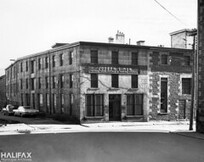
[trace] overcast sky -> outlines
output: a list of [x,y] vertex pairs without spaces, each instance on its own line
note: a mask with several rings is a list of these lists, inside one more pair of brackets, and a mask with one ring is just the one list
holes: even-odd
[[145,44],[154,46],[161,45],[168,47],[170,46],[170,38],[169,33],[178,30],[186,28],[197,28],[197,0],[156,0],[161,4],[178,18],[178,20],[166,11],[153,0],[0,0],[0,43],[1,47],[0,74],[1,76],[3,70],[11,64],[10,59],[15,59],[19,57],[43,51],[51,48],[51,46],[57,42],[64,42],[71,43],[79,41],[84,41],[107,42],[109,36],[115,37],[117,30],[124,32],[127,44],[130,37],[131,41],[131,44],[136,44],[136,41],[141,40],[145,40]]

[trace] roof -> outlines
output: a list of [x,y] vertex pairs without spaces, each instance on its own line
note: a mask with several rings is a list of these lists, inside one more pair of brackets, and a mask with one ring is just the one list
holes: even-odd
[[182,30],[175,31],[170,33],[170,36],[175,35],[180,33],[189,32],[192,30],[188,29],[180,29]]

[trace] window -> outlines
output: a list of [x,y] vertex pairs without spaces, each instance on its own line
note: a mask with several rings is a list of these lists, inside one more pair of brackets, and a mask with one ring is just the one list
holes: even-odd
[[132,52],[132,65],[138,65],[138,53],[136,52]]
[[20,79],[20,89],[23,89],[23,79]]
[[98,51],[96,50],[91,50],[91,63],[93,63],[97,64],[98,62]]
[[47,92],[46,97],[46,112],[49,112],[50,100],[50,96]]
[[38,78],[38,88],[41,89],[41,78]]
[[30,106],[30,94],[26,93],[26,97],[25,95],[26,99],[26,106]]
[[56,60],[54,59],[56,59],[54,54],[52,57],[52,67],[55,67],[56,65]]
[[98,116],[103,116],[103,101],[104,103],[103,95],[101,94],[87,94],[86,97],[86,115],[91,117]]
[[33,59],[31,62],[31,73],[34,73],[35,67],[35,61]]
[[28,61],[26,61],[26,73],[28,70]]
[[161,55],[161,64],[166,65],[168,64],[168,55]]
[[112,87],[114,88],[118,88],[118,75],[116,74],[112,74]]
[[143,94],[129,94],[131,95],[127,95],[127,115],[143,115]]
[[190,56],[184,56],[184,66],[190,66]]
[[61,98],[60,96],[61,102],[61,113],[64,113],[64,94],[61,94]]
[[43,105],[43,94],[38,94],[38,103],[39,105],[37,106],[42,107]]
[[47,57],[45,57],[45,68],[47,69],[49,66],[49,58]]
[[191,94],[191,78],[182,78],[182,94]]
[[70,88],[74,87],[73,86],[73,77],[71,73],[70,75]]
[[57,112],[56,111],[57,102],[57,98],[56,94],[53,94],[53,113]]
[[20,65],[20,71],[23,72],[23,62],[21,62]]
[[40,57],[38,60],[38,69],[40,70],[42,67],[42,59]]
[[69,111],[70,115],[72,115],[72,111],[74,100],[74,95],[72,94],[68,95],[70,96],[70,102],[69,107],[70,105],[70,113]]
[[60,87],[63,88],[64,88],[64,75],[60,75]]
[[24,105],[24,96],[22,92],[21,95],[21,105]]
[[161,98],[160,105],[161,103],[160,108],[161,113],[167,113],[168,99],[167,94],[168,96],[168,79],[166,78],[161,78],[161,97],[160,95]]
[[26,78],[25,82],[26,80],[26,89],[28,89],[28,78]]
[[53,76],[52,78],[53,84],[53,88],[56,88],[57,84],[57,80],[56,76]]
[[112,64],[118,64],[118,51],[112,51]]
[[46,90],[47,89],[49,88],[49,77],[45,77]]
[[73,51],[70,51],[69,54],[69,65],[72,65],[73,59]]
[[91,87],[94,88],[98,88],[98,75],[96,74],[91,74]]
[[31,78],[31,90],[35,90],[35,78]]
[[63,63],[64,59],[64,54],[61,54],[59,55],[60,59],[60,66],[63,66],[64,62]]
[[138,88],[138,75],[132,75],[131,78],[131,87],[134,88]]

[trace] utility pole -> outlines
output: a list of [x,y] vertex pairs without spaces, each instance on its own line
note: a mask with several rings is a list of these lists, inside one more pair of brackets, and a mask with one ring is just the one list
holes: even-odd
[[193,42],[192,46],[193,52],[193,59],[192,74],[192,80],[191,95],[191,102],[190,115],[190,119],[189,130],[193,130],[193,122],[194,106],[195,108],[197,105],[195,106],[195,100],[197,101],[197,97],[195,98],[195,95],[197,87],[197,63],[198,65],[197,60],[197,54],[195,46],[195,39],[197,34],[197,30],[195,29],[194,29],[190,32],[189,36],[193,36]]

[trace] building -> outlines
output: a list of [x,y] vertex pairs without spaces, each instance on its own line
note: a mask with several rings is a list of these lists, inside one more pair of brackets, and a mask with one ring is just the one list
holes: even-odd
[[161,120],[176,120],[188,118],[191,95],[191,86],[192,50],[184,49],[155,47],[140,45],[132,45],[112,43],[80,42],[69,44],[57,44],[53,49],[20,58],[13,64],[6,69],[6,84],[7,100],[11,103],[22,105],[29,105],[35,108],[50,114],[65,114],[75,117],[81,122],[93,122],[97,121],[101,122],[112,121],[138,121]]
[[[192,30],[188,29],[184,29],[176,31],[175,31],[171,33],[170,32],[171,40],[171,47],[174,48],[190,49],[192,49],[193,43],[193,37],[191,36]],[[197,37],[196,39],[196,47],[197,45]]]
[[198,36],[198,101],[197,118],[197,123],[196,128],[198,132],[200,132],[204,133],[204,84],[203,80],[204,76],[204,67],[203,63],[204,55],[204,1],[202,0],[198,0]]
[[6,80],[5,75],[4,75],[0,77],[0,109],[4,107],[6,104]]

